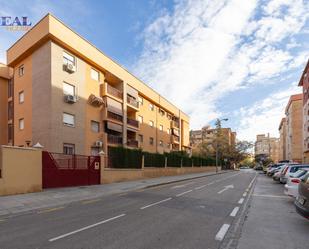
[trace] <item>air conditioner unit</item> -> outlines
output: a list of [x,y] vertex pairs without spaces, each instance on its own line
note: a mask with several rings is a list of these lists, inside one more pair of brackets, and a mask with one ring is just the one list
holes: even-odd
[[65,102],[70,103],[76,103],[77,100],[76,96],[70,95],[65,95]]
[[103,146],[103,142],[101,141],[96,141],[95,144],[96,147],[102,147]]
[[66,71],[70,72],[71,73],[75,72],[76,70],[76,66],[71,63],[67,63],[65,66]]

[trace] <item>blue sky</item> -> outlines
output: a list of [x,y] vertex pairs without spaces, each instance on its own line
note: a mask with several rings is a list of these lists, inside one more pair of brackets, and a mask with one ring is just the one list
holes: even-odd
[[[256,134],[269,132],[278,137],[277,129],[281,118],[284,114],[284,109],[290,95],[301,91],[297,84],[309,54],[309,2],[298,0],[273,0],[269,1],[247,0],[228,0],[224,1],[198,0],[190,1],[174,0],[140,0],[66,1],[1,1],[0,16],[28,16],[34,24],[48,12],[52,13],[104,52],[173,102],[191,116],[191,128],[196,129],[208,124],[213,124],[215,118],[230,118],[226,125],[236,130],[240,139],[254,140]],[[23,32],[10,32],[2,28],[0,32],[0,61],[5,62],[5,51]]]

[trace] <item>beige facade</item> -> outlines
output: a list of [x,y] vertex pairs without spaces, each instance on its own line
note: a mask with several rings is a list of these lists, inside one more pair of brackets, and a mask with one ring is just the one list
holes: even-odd
[[280,136],[279,141],[279,160],[287,160],[286,151],[286,142],[287,138],[286,134],[287,130],[286,123],[286,118],[282,118],[282,119],[279,126],[279,132]]
[[287,135],[286,146],[286,153],[287,159],[297,162],[303,162],[303,98],[302,94],[298,94],[291,96],[286,108],[285,112],[286,116]]
[[279,158],[279,140],[278,138],[270,137],[269,134],[265,135],[266,134],[259,134],[258,136],[257,134],[255,145],[255,155],[263,155],[267,156],[274,162],[278,162]]
[[305,163],[309,163],[309,59],[300,78],[299,84],[298,85],[302,87],[303,105],[303,114],[302,112],[303,122],[302,126],[303,132],[303,162]]
[[[213,129],[209,126],[205,126],[200,130],[192,130],[190,133],[190,141],[193,149],[197,149],[200,144],[203,143],[208,144],[210,151],[214,150],[216,137],[217,129]],[[227,145],[231,146],[235,146],[236,144],[236,132],[234,132],[229,128],[221,128],[222,136],[226,142]]]
[[7,52],[8,66],[12,67],[14,71],[14,130],[14,146],[29,146],[39,143],[47,150],[55,152],[73,152],[79,154],[95,154],[102,150],[108,153],[108,147],[122,145],[132,148],[141,148],[146,151],[163,153],[173,150],[189,150],[189,117],[159,94],[139,80],[53,16],[48,14],[37,24],[13,45]]

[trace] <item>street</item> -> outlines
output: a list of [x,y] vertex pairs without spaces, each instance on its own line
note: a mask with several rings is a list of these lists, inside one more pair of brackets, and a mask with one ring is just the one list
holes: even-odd
[[64,206],[43,210],[30,214],[21,215],[9,218],[2,217],[0,224],[1,233],[0,238],[1,248],[126,248],[218,248],[226,232],[226,228],[233,222],[238,211],[237,207],[241,208],[244,198],[243,194],[253,181],[255,174],[247,174],[238,171],[151,188],[139,191],[134,191],[118,195],[114,195],[100,199],[95,199]]
[[[269,210],[265,205],[264,217],[260,217],[255,205],[258,197],[258,203],[263,206],[270,202],[262,191],[263,187],[255,186],[257,181],[261,182],[270,181],[265,176],[249,170],[249,171],[237,171],[169,184],[99,198],[76,202],[72,204],[38,210],[32,213],[0,217],[0,249],[21,248],[211,248],[237,248],[242,249],[251,248],[255,245],[259,248],[280,248],[268,246],[264,242],[270,243],[272,234],[263,226],[273,224],[273,229],[279,226],[273,223],[276,209],[271,210],[272,215],[268,218]],[[306,248],[305,241],[308,222],[294,214],[302,226],[298,232],[297,238],[299,242],[293,242],[298,247],[286,247],[290,248]],[[251,215],[249,209],[248,223],[244,221],[251,201],[255,212]],[[284,226],[284,219],[275,232],[280,234],[280,226]],[[254,224],[258,224],[258,228],[254,229]],[[252,192],[257,187],[259,192]],[[263,241],[259,240],[263,235]],[[289,231],[291,227],[284,230]]]

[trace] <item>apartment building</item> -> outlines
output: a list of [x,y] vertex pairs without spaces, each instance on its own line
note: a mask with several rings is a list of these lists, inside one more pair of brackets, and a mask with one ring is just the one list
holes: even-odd
[[303,110],[302,115],[303,119],[302,123],[303,137],[303,162],[308,163],[309,163],[309,59],[302,74],[298,85],[302,87],[303,105]]
[[286,118],[282,118],[279,127],[279,132],[280,136],[279,141],[279,160],[287,160],[286,151],[286,142],[287,138],[286,133],[287,132],[286,129],[287,129],[286,124]]
[[9,67],[1,63],[0,64],[0,144],[6,144],[10,142],[12,142],[12,136],[11,138],[12,133],[11,131],[12,123],[8,123],[9,116],[10,117],[12,117],[12,90],[10,78],[12,77],[12,72]]
[[278,162],[279,158],[279,139],[274,137],[270,137],[269,134],[265,135],[266,134],[259,134],[258,136],[257,134],[255,145],[255,155],[263,155],[267,156],[274,162]]
[[[146,151],[159,153],[183,150],[190,150],[189,135],[189,117],[183,112],[159,94],[111,59],[52,15],[48,14],[7,50],[7,62],[14,72],[11,80],[14,94],[11,100],[13,106],[14,114],[12,118],[3,118],[8,121],[5,125],[14,124],[12,145],[21,146],[31,146],[37,143],[43,145],[45,150],[70,154],[96,154],[101,151],[108,152],[108,147],[121,145],[132,148],[140,148]],[[1,141],[10,142],[7,137],[3,136]],[[0,96],[7,101],[8,97]]]
[[303,158],[303,94],[297,94],[291,96],[285,110],[286,118],[286,138],[287,136],[286,143],[286,156],[288,160],[292,160],[296,162],[302,162]]
[[[215,146],[215,142],[217,131],[218,130],[209,126],[206,126],[199,130],[194,130],[190,131],[190,142],[193,149],[198,148],[198,146],[202,143],[208,144],[209,149],[212,150]],[[229,128],[221,128],[222,137],[223,137],[226,142],[227,145],[231,146],[235,146],[236,142],[236,132],[234,132]]]

